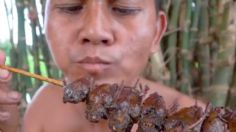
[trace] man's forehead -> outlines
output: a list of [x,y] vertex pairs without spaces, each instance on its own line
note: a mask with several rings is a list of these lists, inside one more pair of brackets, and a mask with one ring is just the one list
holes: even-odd
[[[121,1],[128,2],[132,2],[145,1],[143,0],[94,0],[97,1],[102,1],[115,2],[123,2]],[[46,1],[57,2],[85,2],[89,0],[48,0]]]

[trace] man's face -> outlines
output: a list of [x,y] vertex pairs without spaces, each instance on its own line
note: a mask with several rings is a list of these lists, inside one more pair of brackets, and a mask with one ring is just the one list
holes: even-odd
[[53,58],[58,66],[69,80],[75,80],[86,72],[94,76],[96,80],[102,83],[107,82],[119,82],[123,81],[130,82],[136,80],[146,65],[149,57],[157,48],[157,46],[165,29],[166,25],[165,15],[160,11],[158,16],[155,9],[154,0],[48,0],[46,8],[46,17],[45,21],[46,35]]

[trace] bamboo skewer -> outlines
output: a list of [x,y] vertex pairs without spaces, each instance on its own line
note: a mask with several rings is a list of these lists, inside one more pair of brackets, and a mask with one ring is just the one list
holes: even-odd
[[63,86],[63,82],[58,80],[53,79],[41,76],[41,75],[34,74],[29,72],[27,72],[23,70],[11,67],[4,65],[0,65],[0,68],[3,69],[7,70],[11,72],[17,73],[30,77],[43,81],[45,81],[59,86]]

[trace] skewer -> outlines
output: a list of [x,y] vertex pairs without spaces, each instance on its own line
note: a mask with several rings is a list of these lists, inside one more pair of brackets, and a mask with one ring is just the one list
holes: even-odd
[[58,80],[53,79],[41,76],[41,75],[36,74],[32,73],[19,69],[11,67],[4,65],[0,65],[0,68],[3,69],[7,70],[11,72],[17,73],[30,77],[43,81],[45,81],[59,86],[63,86],[63,82]]

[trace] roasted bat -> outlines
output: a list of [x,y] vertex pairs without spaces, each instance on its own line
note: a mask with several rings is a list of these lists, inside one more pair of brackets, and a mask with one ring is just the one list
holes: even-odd
[[64,88],[63,86],[64,90],[63,101],[65,103],[70,102],[68,103],[73,103],[75,104],[80,102],[85,101],[89,93],[90,89],[92,89],[93,86],[94,88],[94,82],[93,78],[89,77],[85,77],[80,79],[79,79],[73,82],[68,84],[65,81],[64,84]]
[[164,100],[158,93],[152,93],[148,98],[144,100],[142,107],[141,116],[138,123],[138,128],[137,132],[159,132],[164,130],[163,124],[165,119],[167,115],[167,112]]
[[90,91],[88,99],[86,103],[87,103],[86,116],[87,119],[92,122],[97,122],[101,120],[102,119],[107,119],[108,117],[108,108],[112,107],[112,103],[114,102],[114,96],[118,88],[118,85],[116,84],[110,85],[112,84],[101,84],[103,85],[96,86]]
[[[189,130],[190,126],[192,125],[200,119],[203,115],[203,113],[202,108],[196,105],[195,106],[187,107],[183,108],[176,112],[168,116],[167,117],[164,124],[165,130],[166,132],[179,131]],[[196,129],[200,130],[200,128],[196,128],[197,126],[197,125],[190,129],[193,131],[196,131]]]
[[111,131],[122,132],[129,132],[131,129],[133,125],[133,124],[137,122],[140,116],[141,108],[142,97],[144,96],[147,90],[147,88],[143,89],[141,85],[137,86],[136,84],[134,87],[124,86],[120,85],[119,89],[116,94],[115,99],[113,103],[112,107],[109,112],[109,119],[108,117],[109,129],[110,127]]

